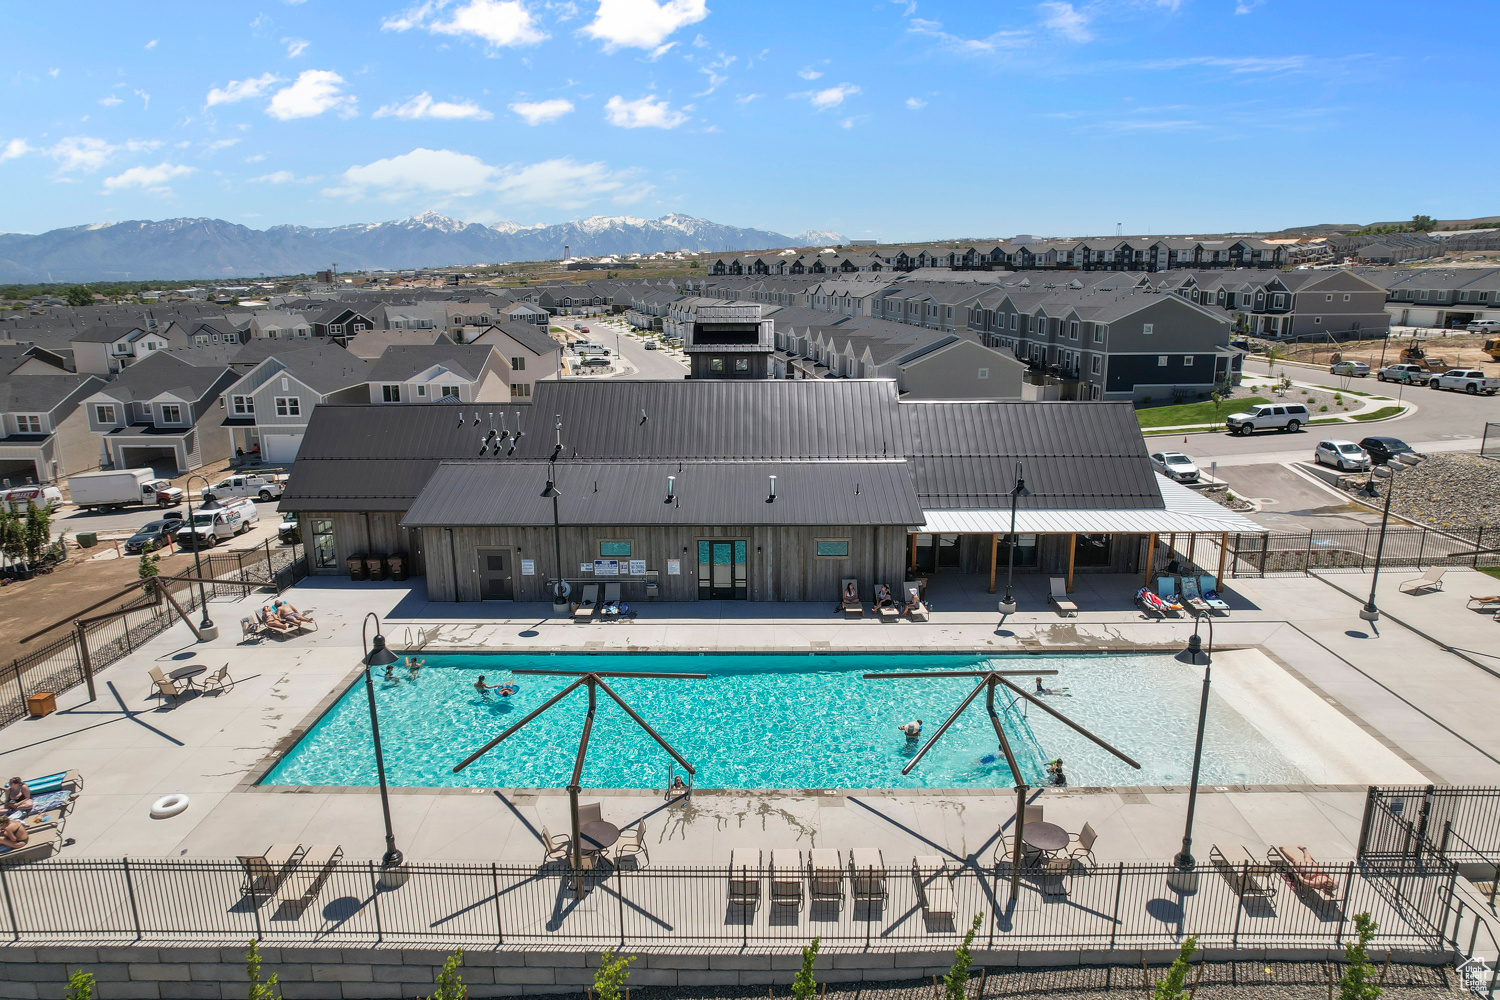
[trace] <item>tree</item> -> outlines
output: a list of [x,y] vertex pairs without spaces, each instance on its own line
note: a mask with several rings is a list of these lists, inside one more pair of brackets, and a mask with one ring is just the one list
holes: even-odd
[[1178,957],[1174,961],[1166,976],[1154,986],[1153,1000],[1187,1000],[1184,988],[1190,966],[1190,959],[1196,950],[1196,936],[1190,936],[1183,941]]
[[1437,228],[1437,223],[1432,217],[1421,214],[1412,216],[1412,228],[1417,231],[1426,232],[1431,231]]
[[23,541],[28,564],[33,565],[40,561],[51,541],[50,530],[50,512],[46,506],[30,506],[24,516]]
[[249,983],[248,1000],[279,1000],[277,989],[278,983],[277,975],[273,973],[263,984],[261,980],[261,959],[258,949],[258,941],[251,939],[246,957],[246,967]]
[[966,1000],[969,972],[972,962],[970,948],[977,932],[983,921],[983,914],[976,914],[961,944],[954,952],[954,960],[949,972],[943,977],[944,991],[944,1000]]
[[64,1000],[92,1000],[95,980],[94,975],[77,969],[70,975],[67,989],[64,996]]
[[138,577],[145,585],[146,592],[154,594],[157,583],[156,579],[160,574],[159,566],[160,556],[152,554],[152,545],[148,542],[143,549],[138,566]]
[[1367,953],[1367,946],[1378,926],[1366,911],[1353,917],[1357,939],[1345,945],[1346,968],[1339,982],[1340,1000],[1377,1000],[1384,991],[1372,981],[1374,970]]
[[820,945],[820,937],[815,937],[809,945],[802,949],[802,965],[795,977],[792,986],[792,993],[795,1000],[813,1000],[816,994],[817,985],[814,976],[814,964]]
[[597,1000],[620,1000],[621,989],[629,975],[628,966],[635,961],[636,956],[618,957],[612,948],[606,950],[601,954],[600,965],[595,974],[594,981],[594,990]]
[[467,991],[458,971],[463,962],[463,951],[459,947],[444,963],[436,978],[437,989],[428,1000],[467,1000]]
[[25,555],[24,534],[21,517],[4,506],[0,506],[0,551],[12,564],[19,563]]
[[64,294],[65,300],[69,306],[76,307],[88,306],[93,304],[93,292],[85,286],[78,285],[67,288]]

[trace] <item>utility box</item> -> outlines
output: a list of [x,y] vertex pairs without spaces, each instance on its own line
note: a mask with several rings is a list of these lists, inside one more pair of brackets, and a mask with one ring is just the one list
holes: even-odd
[[49,692],[37,692],[27,698],[27,707],[29,715],[33,718],[41,718],[51,714],[56,711],[55,693]]
[[81,548],[93,548],[97,543],[97,534],[94,532],[80,532],[75,535],[75,539]]

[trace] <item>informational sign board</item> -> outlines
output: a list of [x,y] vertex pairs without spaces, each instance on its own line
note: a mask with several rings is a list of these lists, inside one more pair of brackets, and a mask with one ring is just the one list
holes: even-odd
[[521,574],[524,576],[531,576],[535,575],[535,561],[532,559],[521,559]]
[[588,574],[592,574],[594,569],[594,564],[590,562],[579,563],[580,573]]
[[599,559],[594,561],[593,566],[593,571],[596,576],[619,576],[619,560],[615,559]]
[[628,574],[632,576],[644,576],[646,573],[646,560],[642,559],[631,559],[629,562]]
[[667,562],[667,574],[675,576],[680,575],[681,569],[681,562],[677,559],[669,559]]

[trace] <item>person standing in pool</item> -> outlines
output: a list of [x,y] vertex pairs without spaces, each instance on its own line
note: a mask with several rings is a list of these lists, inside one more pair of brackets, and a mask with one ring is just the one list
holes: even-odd
[[920,738],[923,722],[923,720],[917,719],[896,727],[904,733],[908,742],[914,742]]
[[394,676],[394,664],[388,664],[383,678],[385,682],[395,685],[400,683],[399,679]]
[[491,698],[490,691],[497,690],[503,685],[490,685],[486,683],[484,675],[479,675],[474,685],[475,689],[479,692],[481,696],[487,699]]
[[405,664],[409,674],[409,679],[413,681],[417,680],[420,669],[425,665],[425,660],[415,658],[408,655],[405,659]]

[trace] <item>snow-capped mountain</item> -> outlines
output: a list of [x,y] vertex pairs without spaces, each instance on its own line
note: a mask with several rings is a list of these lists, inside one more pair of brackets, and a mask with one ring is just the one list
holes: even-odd
[[792,238],[798,246],[823,246],[838,245],[844,243],[845,239],[843,235],[835,231],[806,230]]
[[798,238],[763,230],[734,227],[675,213],[656,219],[599,216],[553,225],[522,225],[514,222],[468,223],[430,211],[401,220],[323,228],[283,225],[258,230],[216,219],[183,218],[154,221],[139,220],[72,227],[39,234],[0,234],[0,282],[77,281],[136,279],[206,279],[308,273],[337,264],[338,270],[395,269],[562,258],[565,245],[572,256],[598,256],[678,250],[728,251],[842,243],[838,233],[809,231]]

